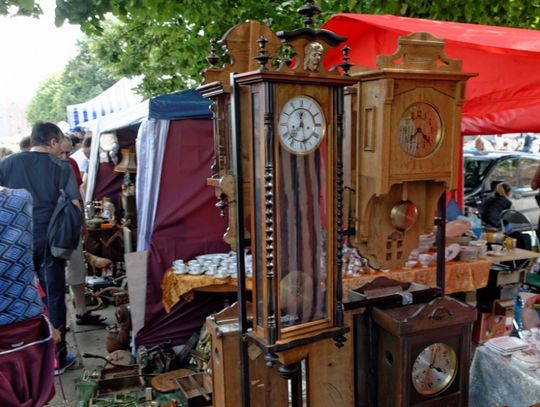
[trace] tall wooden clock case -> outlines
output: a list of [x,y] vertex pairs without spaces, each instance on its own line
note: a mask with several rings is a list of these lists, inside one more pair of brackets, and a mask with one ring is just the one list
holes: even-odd
[[[213,99],[216,160],[215,175],[207,182],[217,188],[217,196],[227,195],[230,216],[236,216],[225,237],[229,243],[235,232],[246,225],[247,233],[236,233],[234,247],[241,253],[247,246],[251,247],[253,260],[252,327],[243,338],[248,340],[251,354],[254,346],[264,352],[267,365],[276,367],[283,376],[291,380],[293,405],[302,405],[298,364],[308,358],[308,405],[328,405],[327,400],[342,400],[345,405],[351,405],[353,396],[351,380],[342,380],[343,365],[349,363],[346,375],[352,377],[351,340],[343,347],[347,334],[341,297],[341,265],[343,230],[343,172],[342,153],[344,88],[355,82],[347,76],[348,66],[346,52],[340,70],[324,67],[321,61],[328,50],[346,40],[326,30],[313,30],[313,17],[320,11],[308,0],[298,11],[305,17],[305,28],[275,34],[262,24],[250,21],[232,28],[221,41],[226,48],[225,57],[229,62],[222,68],[211,67],[204,72],[205,82],[199,89],[204,95]],[[242,291],[242,263],[239,256],[239,295]],[[222,187],[230,184],[231,178],[234,186],[226,191]],[[211,55],[209,60],[217,63],[217,55]],[[332,386],[323,386],[330,379]]]
[[286,376],[288,367],[302,360],[302,352],[286,352],[316,341],[333,337],[339,347],[344,341],[343,307],[341,301],[341,265],[343,230],[343,167],[342,158],[344,88],[354,82],[346,73],[349,64],[343,63],[344,70],[326,69],[321,61],[328,50],[341,44],[345,39],[327,30],[316,30],[312,28],[316,7],[308,3],[298,11],[305,16],[305,28],[276,33],[282,44],[281,55],[291,55],[292,59],[271,54],[266,47],[268,39],[261,35],[259,39],[258,69],[232,75],[233,93],[232,105],[233,139],[250,140],[249,171],[245,174],[250,180],[251,245],[253,257],[253,328],[249,335],[266,353],[267,364],[272,365],[278,363]]

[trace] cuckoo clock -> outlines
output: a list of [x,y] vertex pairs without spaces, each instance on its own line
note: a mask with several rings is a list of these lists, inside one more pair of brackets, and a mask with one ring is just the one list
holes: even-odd
[[377,405],[394,407],[405,406],[466,406],[468,398],[468,383],[471,354],[471,343],[472,326],[476,318],[476,309],[449,297],[442,297],[425,304],[418,304],[389,309],[374,308],[372,314],[374,320],[378,327],[378,348],[377,355],[378,396]]
[[[242,168],[242,179],[249,179],[249,196],[238,197],[250,205],[251,245],[253,256],[253,328],[249,335],[267,351],[267,361],[271,365],[277,357],[274,353],[317,340],[333,336],[339,345],[343,339],[343,308],[341,302],[341,277],[343,194],[342,140],[343,136],[343,88],[355,82],[347,76],[348,63],[344,63],[341,70],[328,70],[322,64],[322,59],[328,50],[341,44],[345,39],[327,30],[312,29],[312,18],[318,9],[309,2],[299,10],[305,17],[305,28],[261,36],[255,41],[258,45],[257,69],[231,74],[232,89],[231,110],[232,134],[242,151],[234,151],[237,157],[248,158]],[[278,53],[268,47],[276,36],[282,43]]]
[[457,188],[459,172],[461,137],[460,132],[461,108],[464,101],[466,80],[474,74],[461,73],[461,61],[448,58],[444,52],[444,42],[427,33],[413,33],[398,40],[399,47],[394,55],[377,57],[377,69],[353,74],[358,83],[348,89],[347,103],[356,116],[353,138],[356,155],[352,158],[355,196],[352,211],[355,233],[351,241],[374,268],[399,268],[403,266],[411,251],[418,246],[419,234],[432,232],[437,202],[443,192]]

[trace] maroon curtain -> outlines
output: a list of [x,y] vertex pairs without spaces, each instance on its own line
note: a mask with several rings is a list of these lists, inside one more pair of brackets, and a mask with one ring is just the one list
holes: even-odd
[[171,121],[163,163],[159,196],[148,258],[146,310],[145,315],[145,326],[137,333],[136,344],[150,346],[169,340],[176,344],[185,343],[194,332],[200,329],[207,315],[222,308],[224,303],[220,294],[196,294],[192,302],[180,301],[168,314],[163,310],[161,282],[163,274],[175,258],[189,260],[200,254],[229,251],[230,247],[223,242],[222,237],[226,229],[227,219],[220,216],[215,206],[216,200],[214,189],[206,185],[206,180],[211,174],[210,168],[213,156],[213,138],[212,121],[208,119],[190,119],[186,120]]
[[[104,197],[109,197],[115,205],[117,210],[117,214],[120,214],[119,198],[124,177],[124,173],[119,173],[114,171],[115,164],[111,162],[106,163],[99,163],[93,196],[93,200],[100,200]],[[121,149],[128,149],[135,151],[136,132],[128,130],[118,130],[116,133],[119,143],[118,162],[122,160]]]
[[55,395],[54,380],[55,345],[51,336],[49,324],[42,315],[13,324],[0,326],[0,406],[9,406],[30,407],[46,405],[48,401]]

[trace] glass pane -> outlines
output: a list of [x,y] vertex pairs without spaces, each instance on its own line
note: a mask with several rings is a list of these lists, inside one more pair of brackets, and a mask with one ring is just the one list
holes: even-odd
[[531,182],[533,178],[540,161],[529,158],[524,158],[520,160],[520,175],[518,187],[523,188],[527,188],[531,186]]
[[[253,120],[253,153],[255,173],[254,174],[254,215],[256,220],[262,219],[262,210],[261,206],[264,201],[264,180],[262,170],[263,166],[261,162],[260,150],[261,136],[259,129],[259,115],[260,113],[258,93],[252,94]],[[264,229],[262,225],[256,225],[255,230],[255,241],[252,247],[254,250],[254,267],[253,274],[256,281],[256,296],[257,300],[256,309],[256,322],[258,326],[263,326],[263,272],[262,274],[263,264],[262,249],[264,245],[263,234]]]
[[303,156],[291,154],[280,146],[281,170],[276,187],[279,205],[276,209],[280,232],[276,239],[280,280],[280,289],[279,308],[281,316],[281,326],[286,327],[327,318],[327,232],[326,218],[327,214],[326,179],[326,139],[314,153]]
[[509,160],[504,160],[496,164],[496,166],[491,173],[487,181],[487,185],[490,186],[494,181],[501,182],[506,182],[512,185],[517,185],[517,181],[518,159],[507,159]]
[[475,157],[465,157],[464,162],[464,187],[467,189],[473,189],[479,186],[486,169],[491,163],[491,160],[478,159]]

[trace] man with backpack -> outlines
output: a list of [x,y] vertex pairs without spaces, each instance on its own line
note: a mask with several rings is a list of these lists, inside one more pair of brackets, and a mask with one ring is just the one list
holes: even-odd
[[61,332],[61,338],[57,345],[57,360],[58,364],[56,373],[60,374],[75,361],[73,356],[68,354],[65,340],[66,324],[65,281],[65,260],[51,255],[48,239],[49,224],[63,190],[68,200],[80,209],[80,196],[73,172],[68,162],[60,160],[54,156],[59,154],[61,147],[61,142],[64,136],[59,127],[52,123],[37,122],[33,127],[31,134],[31,150],[11,155],[0,161],[0,185],[15,189],[25,189],[32,195],[33,203],[33,239],[34,251],[33,255],[34,265],[42,288],[45,292],[44,300],[53,326]]

